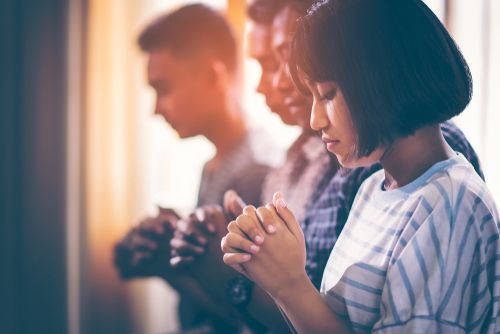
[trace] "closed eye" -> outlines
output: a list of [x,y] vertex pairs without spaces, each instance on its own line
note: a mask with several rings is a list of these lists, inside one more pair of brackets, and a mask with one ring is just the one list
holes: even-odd
[[334,99],[336,95],[336,89],[332,89],[325,94],[320,96],[320,101],[330,101]]

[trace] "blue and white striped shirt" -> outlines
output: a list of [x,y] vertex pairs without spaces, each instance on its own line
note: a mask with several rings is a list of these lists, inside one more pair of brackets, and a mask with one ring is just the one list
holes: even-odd
[[413,182],[398,189],[383,191],[384,171],[379,171],[365,181],[358,192],[347,222],[330,256],[324,273],[321,290],[330,308],[346,321],[355,332],[410,333],[495,333],[500,331],[500,263],[499,217],[494,202],[484,183],[462,156],[458,155],[450,159],[437,163]]

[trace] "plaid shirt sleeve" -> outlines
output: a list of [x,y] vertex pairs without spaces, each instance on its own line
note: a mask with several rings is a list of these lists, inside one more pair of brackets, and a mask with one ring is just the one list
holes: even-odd
[[306,271],[313,284],[319,289],[324,269],[330,254],[337,239],[345,223],[357,192],[363,181],[376,171],[382,167],[378,164],[366,168],[346,169],[341,169],[332,176],[327,174],[317,188],[317,192],[313,195],[304,220],[302,226],[305,236],[307,252],[306,263]]

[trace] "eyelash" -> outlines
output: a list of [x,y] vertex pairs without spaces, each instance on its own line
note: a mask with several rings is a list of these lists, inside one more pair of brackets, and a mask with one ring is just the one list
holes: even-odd
[[334,99],[336,95],[336,91],[335,89],[330,91],[329,92],[322,96],[320,96],[320,101],[325,101],[329,100],[330,101]]

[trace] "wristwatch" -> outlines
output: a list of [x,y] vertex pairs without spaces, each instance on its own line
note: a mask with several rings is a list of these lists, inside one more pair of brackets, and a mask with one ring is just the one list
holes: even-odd
[[238,274],[238,275],[228,281],[226,288],[226,296],[230,304],[238,308],[243,308],[247,306],[251,300],[253,288],[254,283],[242,275]]

